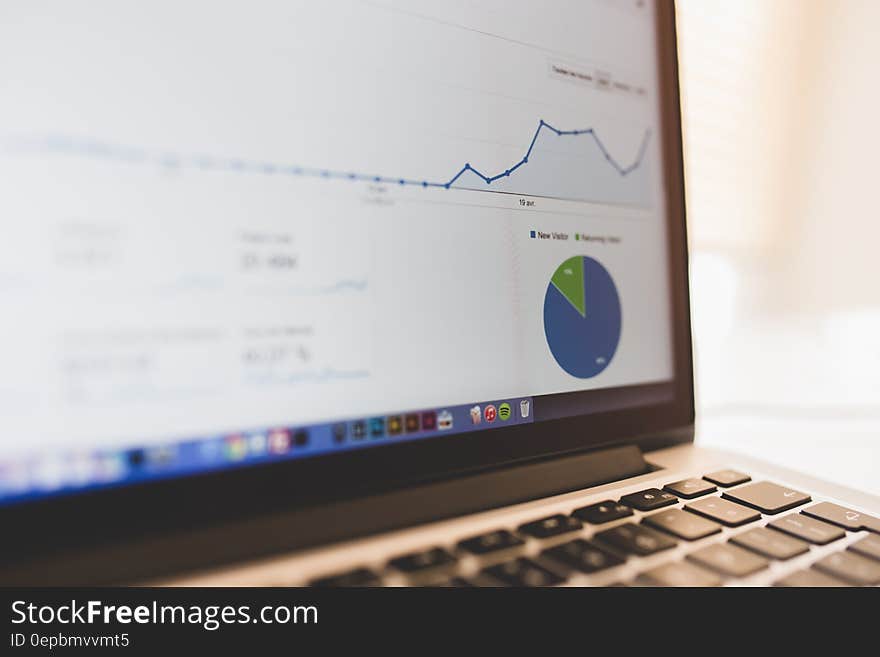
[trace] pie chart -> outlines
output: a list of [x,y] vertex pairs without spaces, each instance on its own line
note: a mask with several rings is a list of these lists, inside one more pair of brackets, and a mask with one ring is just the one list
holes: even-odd
[[572,376],[584,379],[596,376],[610,364],[619,343],[621,328],[621,308],[619,296],[612,277],[602,264],[589,256],[576,256],[566,260],[557,268],[548,285],[544,302],[544,329],[547,342],[554,359],[563,370]]

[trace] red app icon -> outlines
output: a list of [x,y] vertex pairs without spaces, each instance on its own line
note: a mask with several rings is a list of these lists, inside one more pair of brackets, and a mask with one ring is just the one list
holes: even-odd
[[484,410],[484,419],[490,423],[495,421],[497,416],[497,408],[493,405],[487,405]]
[[431,431],[437,429],[437,416],[436,412],[432,411],[422,412],[422,429],[426,431]]

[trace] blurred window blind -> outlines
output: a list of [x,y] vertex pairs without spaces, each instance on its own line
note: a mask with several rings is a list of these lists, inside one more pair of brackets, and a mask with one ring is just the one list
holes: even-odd
[[785,219],[784,191],[792,173],[785,160],[797,98],[797,81],[804,65],[798,54],[806,3],[801,0],[679,0],[677,11],[690,240],[694,250],[733,250],[772,246]]

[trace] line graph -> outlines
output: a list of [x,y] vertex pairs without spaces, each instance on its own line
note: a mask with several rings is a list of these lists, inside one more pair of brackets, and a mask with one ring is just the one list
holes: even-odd
[[[52,135],[41,139],[25,141],[26,148],[70,155],[112,160],[133,164],[153,164],[168,169],[194,168],[205,171],[220,171],[267,175],[285,175],[428,188],[459,189],[508,193],[585,201],[646,205],[648,196],[643,163],[652,134],[650,129],[644,131],[636,156],[626,163],[612,154],[594,128],[562,130],[541,119],[523,156],[513,164],[496,173],[487,173],[467,161],[449,178],[425,179],[249,160],[236,157],[219,157],[201,154],[187,154],[165,151],[152,152],[146,149],[63,135]],[[563,148],[558,147],[562,141],[569,141]]]
[[522,166],[528,163],[542,130],[547,130],[558,136],[571,136],[590,135],[598,148],[612,167],[622,176],[626,176],[640,165],[650,136],[650,131],[646,131],[635,160],[629,165],[624,167],[612,156],[596,133],[593,128],[578,130],[560,130],[547,123],[542,119],[539,123],[538,127],[523,158],[514,165],[502,172],[492,176],[487,176],[467,163],[462,168],[448,183],[422,183],[449,188],[463,175],[469,171],[481,178],[488,184],[509,176]]

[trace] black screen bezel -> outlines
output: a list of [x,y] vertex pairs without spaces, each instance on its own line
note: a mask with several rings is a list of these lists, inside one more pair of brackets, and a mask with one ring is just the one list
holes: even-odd
[[433,440],[419,441],[259,466],[38,500],[0,508],[0,523],[6,536],[0,554],[6,557],[32,555],[40,551],[87,546],[110,540],[119,541],[230,521],[258,513],[293,509],[459,475],[616,444],[634,443],[646,448],[692,440],[694,417],[693,382],[687,268],[683,167],[674,6],[671,1],[661,0],[656,9],[660,90],[662,159],[665,172],[674,363],[673,402],[580,416]]

